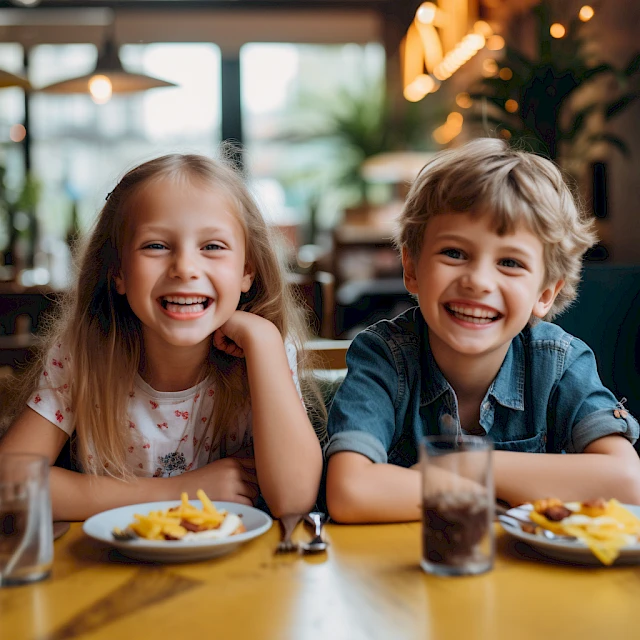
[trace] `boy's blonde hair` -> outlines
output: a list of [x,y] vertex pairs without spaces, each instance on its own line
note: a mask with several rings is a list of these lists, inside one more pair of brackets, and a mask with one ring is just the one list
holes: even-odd
[[[127,221],[135,208],[138,194],[159,180],[181,181],[222,191],[232,205],[245,232],[247,262],[256,274],[250,291],[241,297],[239,309],[254,313],[271,321],[283,336],[293,340],[298,352],[301,375],[305,368],[304,342],[307,325],[304,315],[286,283],[284,271],[276,252],[277,243],[242,179],[228,161],[215,161],[204,156],[173,154],[152,160],[128,171],[108,196],[81,254],[77,283],[61,306],[62,314],[51,329],[42,354],[43,359],[53,344],[60,343],[70,350],[73,373],[71,384],[72,409],[75,416],[76,458],[84,472],[126,477],[132,474],[125,464],[125,427],[129,397],[139,365],[143,345],[141,323],[132,311],[125,296],[117,294],[114,277],[119,273]],[[244,360],[232,357],[211,347],[207,375],[218,372],[212,377],[216,400],[211,418],[215,444],[247,408],[250,396]],[[324,409],[312,380],[300,375],[304,398],[320,413]]]
[[416,262],[419,258],[427,223],[433,216],[445,213],[492,214],[498,235],[511,233],[520,222],[524,222],[543,244],[546,273],[544,285],[564,279],[564,285],[545,318],[550,320],[564,310],[575,299],[580,278],[583,253],[596,242],[592,219],[587,219],[579,209],[557,166],[549,160],[534,154],[511,148],[504,140],[480,138],[454,149],[441,152],[423,168],[411,188],[399,220],[396,244]]

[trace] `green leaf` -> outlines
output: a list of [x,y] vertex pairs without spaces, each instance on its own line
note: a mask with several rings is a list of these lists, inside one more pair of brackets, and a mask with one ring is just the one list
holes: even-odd
[[635,92],[630,92],[613,102],[609,103],[606,107],[605,112],[605,116],[606,120],[610,120],[613,117],[618,115],[632,104],[637,99],[640,97],[640,91],[633,91]]
[[634,55],[627,65],[624,71],[624,75],[627,77],[630,77],[636,74],[640,71],[640,53]]
[[588,141],[592,143],[605,142],[615,147],[627,158],[630,156],[629,149],[622,139],[612,134],[604,132],[592,134],[588,137]]
[[572,141],[582,128],[586,118],[597,109],[599,105],[594,103],[582,109],[575,114],[574,119],[570,127],[561,134],[561,139]]

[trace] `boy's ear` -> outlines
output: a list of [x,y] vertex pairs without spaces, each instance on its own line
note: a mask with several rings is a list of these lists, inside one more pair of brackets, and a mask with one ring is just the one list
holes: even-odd
[[554,283],[550,283],[544,288],[542,290],[538,299],[533,308],[532,313],[535,316],[542,319],[548,312],[560,291],[564,285],[564,280],[561,279]]
[[253,281],[255,277],[255,271],[250,263],[246,263],[245,266],[243,278],[241,284],[241,291],[246,294],[250,289],[252,285]]
[[418,293],[418,287],[415,261],[409,256],[407,249],[403,246],[402,251],[403,279],[405,287],[409,293],[416,294]]

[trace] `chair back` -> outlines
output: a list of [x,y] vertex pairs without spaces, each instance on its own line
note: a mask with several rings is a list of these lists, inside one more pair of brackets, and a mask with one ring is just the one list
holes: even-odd
[[598,264],[585,267],[577,301],[554,322],[589,345],[595,354],[601,381],[620,399],[626,396],[628,408],[635,417],[640,416],[640,265],[614,265]]

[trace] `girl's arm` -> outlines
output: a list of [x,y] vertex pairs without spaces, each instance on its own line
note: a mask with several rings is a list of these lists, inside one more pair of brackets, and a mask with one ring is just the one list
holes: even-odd
[[[186,491],[192,497],[200,487],[213,499],[233,501],[251,505],[257,493],[250,474],[241,461],[230,458],[216,461],[200,469],[170,478],[142,478],[134,477],[125,481],[113,477],[88,475],[56,467],[50,469],[50,485],[54,520],[78,521],[105,510],[131,504],[163,500],[179,500],[181,492]],[[0,453],[31,453],[46,456],[52,466],[69,436],[60,429],[30,408],[26,409],[0,441]]]
[[302,513],[310,510],[316,501],[322,470],[322,455],[319,443],[294,383],[281,336],[275,325],[262,317],[238,310],[214,335],[215,347],[237,356],[244,356],[246,360],[253,419],[253,442],[258,485],[271,511],[276,517],[288,513]]
[[640,459],[630,443],[625,438],[618,435],[608,435],[589,444],[581,454],[548,454],[494,451],[494,475],[497,497],[513,505],[547,497],[557,497],[566,501],[580,501],[600,497],[615,498],[624,503],[640,504]]

